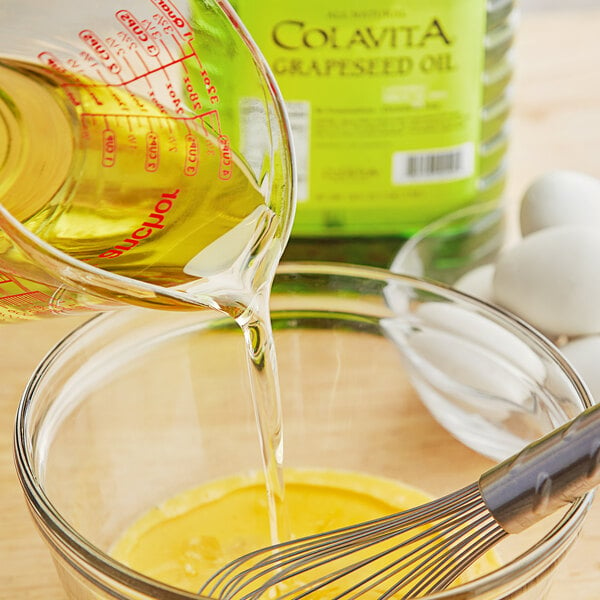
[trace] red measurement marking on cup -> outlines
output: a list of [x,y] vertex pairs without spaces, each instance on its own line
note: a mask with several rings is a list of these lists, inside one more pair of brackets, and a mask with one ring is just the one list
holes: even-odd
[[200,96],[193,85],[190,78],[186,76],[183,80],[184,84],[184,88],[190,102],[191,107],[193,111],[198,112],[202,109],[202,105],[200,101]]
[[117,142],[115,132],[109,128],[105,128],[102,133],[102,165],[105,167],[113,167],[116,161]]
[[[0,272],[0,286],[7,284],[13,284],[22,291],[26,292],[31,291],[17,278],[15,278],[9,274],[4,272]],[[0,287],[0,294],[2,290]]]
[[48,51],[45,51],[38,54],[38,58],[43,64],[56,71],[65,74],[69,71],[65,68],[57,57]]
[[219,136],[220,152],[220,163],[219,178],[222,180],[230,180],[232,173],[232,156],[229,136],[222,134]]
[[25,313],[35,314],[47,311],[52,298],[48,295],[38,290],[31,290],[18,278],[4,272],[0,272],[0,310],[7,315],[11,314],[17,317],[21,316]]
[[176,114],[180,115],[184,114],[183,102],[173,84],[167,83],[165,87],[173,106],[172,110]]
[[210,100],[211,104],[217,104],[219,101],[219,97],[216,86],[214,85],[212,80],[207,70],[203,68],[203,65],[198,58],[198,62],[201,70],[200,75],[205,88]]
[[199,167],[199,146],[197,138],[191,134],[186,134],[185,139],[186,144],[185,153],[184,174],[187,176],[193,176],[197,175]]
[[187,21],[173,4],[167,0],[152,0],[153,4],[159,9],[168,22],[184,41],[191,41],[194,37],[193,32]]
[[0,285],[2,285],[4,283],[12,282],[13,280],[11,276],[3,272],[0,272]]
[[[116,87],[114,88],[126,87],[141,80],[148,80],[149,77],[156,74],[160,74],[165,75],[168,68],[178,65],[189,59],[195,58],[196,55],[192,52],[184,55],[169,62],[163,63],[156,67],[147,69],[128,78],[121,78],[118,83],[112,83],[94,84],[98,87]],[[62,88],[75,87],[83,87],[87,89],[94,87],[94,85],[87,82],[75,82],[62,84]]]
[[133,37],[148,55],[155,57],[159,54],[159,49],[152,38],[147,32],[145,28],[133,14],[127,10],[120,10],[115,13],[116,18],[124,25],[126,29]]
[[147,172],[156,172],[159,165],[159,158],[160,154],[159,147],[159,140],[158,135],[154,132],[148,132],[146,135],[146,142],[145,165],[144,167]]
[[219,113],[217,109],[214,109],[201,114],[196,117],[201,120],[202,127],[207,135],[212,132],[213,133],[221,134],[222,133]]
[[23,293],[0,297],[0,307],[16,307],[23,308],[31,312],[39,312],[46,311],[51,300],[51,297],[39,291],[30,291]]
[[120,73],[121,68],[117,60],[99,36],[89,29],[86,29],[79,32],[79,38],[88,45],[88,46],[100,60],[101,62],[111,73],[116,74]]
[[[220,100],[214,81],[193,47],[194,29],[171,0],[150,0],[151,14],[137,14],[130,10],[120,9],[112,14],[120,28],[103,39],[90,28],[79,31],[79,37],[87,46],[77,57],[67,58],[64,64],[50,52],[40,53],[40,59],[57,70],[68,71],[75,67],[82,72],[92,69],[98,74],[98,81],[78,78],[76,73],[71,81],[62,84],[65,93],[75,106],[86,108],[80,113],[83,135],[95,136],[102,130],[101,165],[111,168],[118,159],[118,145],[125,144],[128,150],[139,148],[142,152],[144,169],[150,173],[160,170],[160,152],[166,150],[184,153],[184,173],[188,176],[195,176],[200,170],[203,153],[220,153],[221,161],[219,177],[224,180],[231,176],[232,155],[229,138],[222,132],[219,111],[215,108],[202,113],[204,103],[216,105]],[[153,125],[146,128],[145,137],[133,142],[133,130],[141,132],[140,120],[149,116],[147,105],[136,99],[138,95],[151,103],[161,115],[152,115],[153,119],[166,119],[170,122],[189,122],[188,133],[180,147],[165,138]],[[114,100],[112,115],[102,111],[106,91],[111,92]],[[121,136],[121,127],[116,125],[123,118],[129,122],[130,135]],[[87,127],[85,122],[103,118],[106,122],[105,129],[95,126]],[[194,121],[207,134],[204,146],[201,133],[194,134]],[[121,94],[121,89],[128,89],[131,94]],[[94,89],[103,90],[102,95]]]

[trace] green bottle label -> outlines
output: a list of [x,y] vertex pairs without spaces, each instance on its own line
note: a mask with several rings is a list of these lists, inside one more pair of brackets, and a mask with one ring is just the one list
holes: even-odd
[[[298,208],[293,234],[297,236],[407,235],[443,214],[477,201],[486,15],[486,0],[381,0],[369,3],[352,0],[300,0],[294,3],[277,0],[238,0],[236,6],[241,18],[269,62],[286,101],[293,130],[298,166]],[[256,105],[251,98],[240,98],[242,139],[252,144],[252,116]]]

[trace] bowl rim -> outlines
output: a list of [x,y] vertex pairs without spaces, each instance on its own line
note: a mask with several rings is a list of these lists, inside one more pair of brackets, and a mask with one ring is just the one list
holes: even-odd
[[[205,599],[209,598],[161,583],[121,564],[86,540],[63,519],[44,492],[43,486],[36,476],[32,458],[33,444],[27,436],[28,415],[35,403],[35,393],[55,361],[77,341],[83,339],[106,321],[122,315],[149,313],[150,309],[133,308],[97,315],[76,328],[56,344],[41,361],[26,385],[18,405],[14,429],[13,449],[17,474],[32,516],[46,541],[85,578],[98,586],[100,576],[147,596],[170,600]],[[431,292],[493,314],[500,321],[520,330],[549,358],[559,366],[586,408],[592,405],[591,396],[586,386],[566,359],[550,341],[525,322],[499,307],[489,304],[442,283],[374,267],[341,263],[311,262],[281,262],[277,270],[277,275],[302,275],[337,276],[408,284],[422,291]],[[422,600],[448,600],[471,597],[475,591],[479,593],[492,590],[540,567],[550,558],[554,559],[574,541],[591,506],[594,495],[592,490],[577,500],[541,540],[512,560],[489,573],[469,582],[441,592],[424,596]],[[87,572],[83,570],[77,560],[82,561],[88,568]]]
[[433,239],[435,235],[443,232],[451,225],[463,220],[471,220],[476,230],[470,230],[470,235],[483,229],[487,229],[494,225],[500,228],[501,233],[496,240],[497,247],[495,251],[499,252],[501,248],[506,242],[505,230],[508,229],[508,217],[502,205],[493,201],[482,203],[472,204],[447,214],[431,222],[419,230],[406,241],[395,255],[389,267],[391,272],[408,274],[418,277],[423,277],[421,273],[415,273],[410,270],[411,257],[413,257],[421,245],[428,240]]

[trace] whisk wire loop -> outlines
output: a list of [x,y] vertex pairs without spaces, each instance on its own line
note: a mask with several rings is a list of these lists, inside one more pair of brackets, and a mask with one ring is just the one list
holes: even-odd
[[[409,545],[419,537],[421,544],[410,553],[405,553],[394,562],[398,566],[392,574],[396,575],[406,570],[410,565],[415,566],[387,588],[386,592],[378,598],[382,599],[389,598],[409,585],[415,584],[402,598],[408,598],[442,589],[436,582],[449,570],[457,555],[466,556],[461,565],[463,570],[475,561],[481,554],[476,551],[470,554],[464,549],[481,545],[490,531],[502,531],[501,527],[492,519],[481,515],[480,501],[474,501],[472,509],[462,516],[456,514],[433,525],[421,534],[408,541]],[[378,585],[383,583],[389,576],[376,582]],[[411,555],[415,555],[411,560],[407,560]],[[453,510],[459,510],[456,505]]]
[[[481,475],[478,481],[442,498],[398,514],[281,544],[253,552],[234,561],[217,572],[199,591],[220,600],[258,600],[263,597],[299,600],[313,594],[333,600],[354,600],[367,592],[375,592],[379,600],[407,600],[445,589],[468,567],[506,535],[518,533],[599,485],[598,450],[600,443],[600,404],[595,404],[572,420]],[[350,582],[342,588],[344,577]],[[354,560],[352,554],[363,551]],[[546,485],[540,486],[540,475]]]
[[[424,594],[443,590],[484,553],[507,534],[498,524],[486,515],[475,521],[466,524],[449,536],[452,529],[447,530],[442,537],[442,541],[436,546],[431,546],[429,558],[424,555],[419,565],[421,577],[415,586],[406,591],[402,598],[414,598]],[[409,581],[401,581],[389,589],[384,597],[388,598],[392,596],[400,589],[406,586]]]
[[[413,597],[442,587],[453,572],[453,564],[458,558],[461,572],[481,554],[481,546],[489,535],[504,532],[489,514],[482,510],[485,506],[477,484],[472,484],[448,496],[404,512],[284,543],[250,553],[234,561],[213,576],[200,591],[220,600],[259,600],[268,590],[277,589],[277,598],[299,600],[327,587],[330,600],[353,600],[372,590],[380,589],[379,598],[385,600],[412,586],[403,598]],[[383,545],[379,550],[348,563],[347,558],[359,552],[376,546]],[[354,579],[344,588],[331,590],[329,587],[349,576]],[[303,575],[313,570],[317,573],[310,581],[303,581]],[[287,581],[292,583],[289,589],[284,588]]]

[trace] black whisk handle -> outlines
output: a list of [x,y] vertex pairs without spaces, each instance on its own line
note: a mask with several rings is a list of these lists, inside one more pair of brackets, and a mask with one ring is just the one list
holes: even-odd
[[575,418],[485,473],[478,479],[481,493],[490,511],[507,533],[518,533],[553,512],[576,499],[600,484],[600,405],[587,409]]

